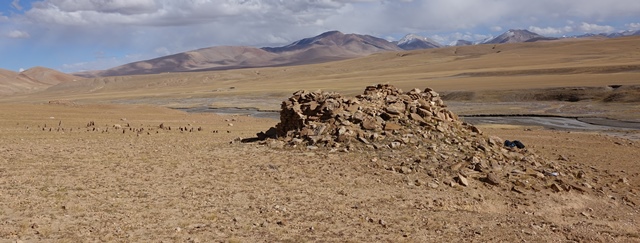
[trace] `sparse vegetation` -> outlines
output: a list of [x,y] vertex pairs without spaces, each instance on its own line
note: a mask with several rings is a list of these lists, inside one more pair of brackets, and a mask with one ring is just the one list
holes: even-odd
[[[342,152],[303,146],[273,146],[239,142],[277,124],[276,120],[234,115],[192,114],[161,107],[236,106],[278,110],[282,100],[298,89],[336,91],[346,95],[360,94],[366,85],[387,82],[404,89],[432,87],[443,94],[449,111],[465,114],[596,114],[613,118],[638,119],[638,59],[619,53],[637,52],[637,38],[609,40],[607,50],[597,41],[530,43],[463,47],[416,51],[399,56],[395,53],[376,54],[365,58],[308,66],[263,68],[258,76],[255,69],[199,73],[178,73],[94,79],[54,86],[42,93],[0,97],[0,239],[11,241],[118,241],[145,242],[162,240],[178,242],[224,240],[231,242],[282,241],[426,242],[471,241],[637,241],[640,176],[640,146],[639,142],[594,133],[546,130],[539,127],[488,125],[476,127],[484,134],[524,142],[528,151],[557,164],[556,171],[539,171],[541,160],[527,160],[494,142],[495,154],[470,149],[465,139],[447,138],[422,140],[423,147],[372,154],[366,146]],[[456,155],[461,147],[493,163],[485,165],[495,170],[510,168],[494,178],[476,171],[476,164],[455,163],[466,159]],[[638,130],[622,130],[613,132],[639,135]],[[490,75],[455,76],[461,73],[482,73]],[[452,136],[472,136],[452,129]],[[532,181],[539,182],[543,190],[531,186]]]

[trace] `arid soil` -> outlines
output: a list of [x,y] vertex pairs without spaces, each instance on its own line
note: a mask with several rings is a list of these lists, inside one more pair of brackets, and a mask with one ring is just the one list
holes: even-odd
[[393,157],[376,157],[373,152],[332,152],[326,149],[287,148],[275,149],[256,143],[240,143],[237,138],[250,138],[276,124],[278,120],[216,114],[191,114],[159,107],[138,105],[81,105],[63,104],[0,104],[0,239],[8,241],[44,241],[67,242],[103,241],[146,242],[152,241],[179,242],[297,242],[311,241],[394,242],[504,241],[563,242],[570,241],[603,242],[639,242],[640,142],[591,133],[546,130],[539,127],[502,126],[479,126],[485,134],[523,142],[530,151],[575,170],[575,174],[562,174],[547,180],[570,178],[589,184],[587,189],[554,192],[549,190],[519,192],[496,187],[477,179],[469,179],[468,186],[437,181],[425,173],[398,172],[384,168],[401,166],[403,153]]
[[[469,46],[377,54],[362,58],[310,65],[85,79],[56,85],[45,90],[0,96],[0,241],[108,242],[349,242],[525,242],[640,242],[640,142],[594,132],[553,130],[530,126],[482,125],[477,132],[440,108],[462,115],[495,114],[528,114],[640,121],[638,37],[609,39]],[[412,139],[394,131],[420,129],[422,148],[373,151],[366,146],[345,150],[314,146],[277,146],[265,141],[241,143],[274,126],[280,121],[233,115],[196,114],[163,108],[232,107],[278,110],[282,101],[299,89],[332,91],[351,96],[362,93],[364,86],[386,82],[407,91],[429,87],[440,93],[447,106],[430,107],[433,120],[423,111],[405,105],[405,114],[391,119],[408,126],[377,133],[379,111],[391,112],[390,107],[379,107],[365,112],[379,138],[387,144]],[[526,149],[508,150],[486,140],[492,136],[524,142]],[[377,137],[354,119],[340,122],[354,134]],[[421,100],[402,96],[371,103],[390,105]],[[482,168],[483,161],[492,163],[500,183],[495,183]],[[481,169],[470,168],[469,159],[451,155],[477,155]],[[622,137],[638,137],[638,130],[625,130]],[[448,154],[420,149],[443,148]],[[354,103],[334,100],[348,109]],[[433,132],[446,120],[442,133]],[[466,136],[459,138],[448,136],[457,133]],[[318,115],[311,111],[304,119]],[[306,134],[318,127],[309,126]]]

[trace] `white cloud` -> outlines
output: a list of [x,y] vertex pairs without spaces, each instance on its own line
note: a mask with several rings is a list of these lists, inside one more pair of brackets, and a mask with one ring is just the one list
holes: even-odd
[[[307,34],[336,29],[345,32],[373,34],[436,32],[465,30],[481,27],[497,32],[520,26],[537,26],[575,19],[593,18],[593,20],[579,22],[590,22],[611,16],[633,16],[640,11],[640,1],[630,0],[615,0],[611,3],[598,0],[585,0],[578,2],[558,2],[554,0],[527,1],[523,0],[496,0],[492,1],[472,0],[389,1],[385,0],[289,0],[285,1],[265,0],[193,0],[185,1],[163,0],[42,0],[34,3],[33,8],[27,11],[26,18],[36,25],[96,28],[113,28],[117,26],[161,27],[170,26],[183,26],[196,32],[205,30],[204,26],[217,27],[218,38],[228,37],[238,39],[229,33],[239,32],[230,29],[244,28],[243,34],[252,34],[258,32],[263,35],[271,34],[276,37],[270,39],[285,39],[289,41]],[[545,28],[548,33],[554,30]]]
[[632,30],[639,30],[640,28],[640,23],[630,23],[625,25]]
[[26,70],[24,68],[20,68],[19,71],[20,72],[24,72]]
[[549,36],[560,35],[571,32],[573,31],[573,27],[569,26],[561,27],[557,28],[549,27],[545,27],[529,26],[528,30],[541,35]]
[[62,12],[72,12],[87,11],[105,13],[117,13],[125,15],[151,13],[158,10],[157,3],[153,0],[47,0],[34,4],[34,8],[41,9],[56,9]]
[[10,31],[6,36],[10,38],[19,39],[25,39],[30,38],[30,34],[24,31],[16,30],[12,30],[14,31]]
[[[626,28],[640,29],[637,16],[640,11],[640,0],[574,0],[568,1],[546,0],[419,0],[240,0],[32,0],[27,7],[27,1],[6,1],[22,5],[24,12],[12,14],[8,17],[0,14],[0,33],[8,33],[12,30],[22,30],[11,34],[15,37],[30,37],[30,43],[53,49],[76,48],[83,45],[89,57],[96,49],[105,50],[105,56],[113,57],[126,52],[143,54],[145,58],[210,46],[227,45],[276,46],[331,30],[385,37],[389,39],[399,38],[408,33],[420,33],[446,44],[459,39],[476,41],[491,37],[485,32],[502,32],[507,29],[525,28],[543,35],[574,34],[579,31],[588,32],[613,32],[615,27],[624,28],[607,21],[629,22]],[[94,61],[80,60],[87,68],[121,63],[130,59],[120,58],[107,63],[103,57],[99,64],[86,64]],[[72,63],[75,61],[61,61],[58,63]]]
[[607,33],[614,32],[615,28],[611,26],[605,25],[592,24],[584,22],[579,26],[578,25],[578,29],[586,33]]

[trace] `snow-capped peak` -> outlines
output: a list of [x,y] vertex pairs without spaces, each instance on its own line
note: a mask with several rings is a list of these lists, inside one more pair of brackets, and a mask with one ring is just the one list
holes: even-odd
[[409,34],[405,36],[400,40],[398,41],[398,45],[404,45],[413,42],[417,40],[425,41],[426,42],[430,42],[430,40],[428,38],[414,34]]

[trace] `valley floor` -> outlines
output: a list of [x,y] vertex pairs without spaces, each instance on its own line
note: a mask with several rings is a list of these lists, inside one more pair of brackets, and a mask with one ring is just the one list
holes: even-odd
[[195,114],[146,105],[0,104],[0,240],[75,242],[83,241],[276,242],[322,241],[387,242],[507,241],[562,242],[569,241],[640,242],[640,165],[640,142],[622,139],[595,133],[546,130],[540,127],[506,126],[502,125],[480,126],[484,133],[522,142],[541,156],[572,165],[593,188],[584,191],[552,192],[547,191],[518,193],[499,189],[477,180],[471,180],[468,187],[446,185],[424,173],[400,173],[383,169],[387,166],[398,166],[400,161],[389,158],[375,158],[369,153],[297,149],[273,149],[254,143],[239,143],[236,138],[248,138],[275,125],[276,120],[233,115]]

